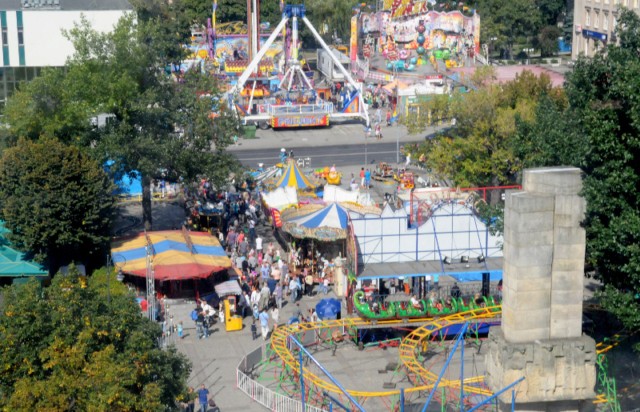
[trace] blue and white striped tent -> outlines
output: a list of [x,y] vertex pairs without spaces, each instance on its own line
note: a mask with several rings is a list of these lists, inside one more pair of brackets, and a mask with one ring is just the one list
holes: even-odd
[[327,241],[346,238],[348,222],[348,213],[343,207],[336,203],[330,205],[306,215],[295,217],[285,223],[284,229],[295,237],[302,238],[313,238]]

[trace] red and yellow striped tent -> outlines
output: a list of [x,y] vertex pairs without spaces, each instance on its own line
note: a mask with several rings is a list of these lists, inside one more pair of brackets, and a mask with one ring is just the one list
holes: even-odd
[[227,269],[231,267],[231,262],[217,238],[205,232],[176,231],[159,231],[140,234],[131,238],[122,239],[112,242],[112,259],[115,265],[126,274],[145,277],[147,270],[147,247],[150,247],[151,262],[156,280],[182,280],[198,278],[207,278],[213,273]]

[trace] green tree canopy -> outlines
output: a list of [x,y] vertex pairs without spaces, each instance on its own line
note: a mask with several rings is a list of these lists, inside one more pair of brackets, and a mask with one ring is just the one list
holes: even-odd
[[611,43],[603,50],[590,59],[583,58],[578,61],[573,72],[568,76],[567,95],[575,119],[579,119],[579,132],[584,135],[586,148],[583,169],[585,173],[584,193],[587,203],[586,227],[588,260],[595,268],[597,277],[610,286],[607,290],[606,306],[620,316],[627,326],[634,328],[640,327],[640,219],[640,172],[638,166],[640,159],[640,83],[640,18],[633,12],[623,9],[620,13],[616,30],[619,44]]
[[488,0],[479,2],[477,8],[482,20],[481,23],[481,43],[489,43],[489,39],[496,38],[492,43],[503,50],[503,54],[508,58],[512,58],[513,48],[517,38],[523,36],[528,36],[538,31],[542,23],[542,16],[540,8],[536,6],[536,2],[528,0]]
[[102,271],[87,279],[79,276],[73,269],[71,275],[57,275],[49,288],[43,288],[35,281],[4,289],[0,320],[0,360],[3,366],[0,371],[0,406],[3,410],[92,411],[163,411],[175,406],[175,401],[184,391],[190,368],[188,361],[174,349],[160,350],[157,339],[161,334],[159,326],[140,315],[140,309],[130,292],[116,280],[113,271],[107,284],[106,272]]
[[[116,169],[124,173],[140,172],[143,183],[143,219],[147,228],[151,228],[151,203],[150,182],[159,177],[173,182],[182,179],[189,181],[201,176],[210,178],[214,184],[222,184],[228,177],[230,172],[238,167],[232,156],[224,150],[238,131],[239,123],[223,102],[221,86],[211,75],[192,70],[175,81],[167,73],[166,68],[185,54],[176,36],[164,24],[172,24],[171,13],[161,13],[162,9],[147,11],[146,20],[139,21],[132,15],[123,17],[111,33],[96,32],[85,19],[68,33],[76,51],[64,71],[50,71],[10,99],[6,119],[13,137],[35,138],[52,135],[64,141],[92,148],[91,153],[101,161],[114,160]],[[112,116],[106,127],[94,127],[89,119],[100,114]]]
[[50,269],[56,270],[58,266],[75,260],[86,262],[108,242],[114,199],[112,195],[113,185],[98,163],[81,149],[66,145],[56,139],[46,139],[33,142],[22,138],[16,146],[5,150],[0,161],[0,214],[10,232],[7,236],[16,247],[34,256],[37,261],[47,264]]
[[429,121],[456,121],[453,126],[418,149],[419,154],[424,154],[425,163],[438,175],[452,179],[455,185],[464,187],[481,186],[491,186],[514,183],[523,165],[516,152],[513,139],[519,124],[534,124],[538,99],[544,95],[560,99],[561,92],[553,88],[548,76],[536,76],[526,70],[514,80],[501,85],[494,84],[489,81],[493,76],[490,70],[479,74],[473,79],[480,85],[476,90],[466,93],[457,92],[450,96],[440,96],[421,104],[419,112],[408,117],[407,122],[411,132],[421,132]]

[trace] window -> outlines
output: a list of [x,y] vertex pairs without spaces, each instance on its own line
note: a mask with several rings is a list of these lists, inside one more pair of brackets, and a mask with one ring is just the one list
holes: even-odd
[[595,28],[598,28],[599,24],[599,14],[597,11],[594,16],[594,19],[593,24]]
[[3,63],[5,67],[10,65],[9,53],[8,30],[7,22],[6,11],[0,11],[0,21],[2,40],[2,47]]
[[609,17],[607,13],[605,13],[603,17],[602,26],[602,27],[604,30],[608,30],[609,25],[608,24]]
[[590,12],[588,9],[585,13],[585,24],[586,26],[590,26],[591,25],[590,16]]
[[634,8],[637,9],[640,7],[640,0],[634,0]]
[[24,33],[23,20],[22,11],[16,11],[17,25],[18,44],[19,58],[19,66],[26,66],[25,56],[24,39]]

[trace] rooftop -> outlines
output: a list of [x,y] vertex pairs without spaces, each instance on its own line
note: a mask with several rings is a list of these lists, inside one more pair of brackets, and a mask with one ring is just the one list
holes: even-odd
[[133,8],[128,0],[0,0],[0,9],[5,11],[20,10],[28,11],[33,10],[55,10],[78,11],[97,11],[120,10],[132,10]]

